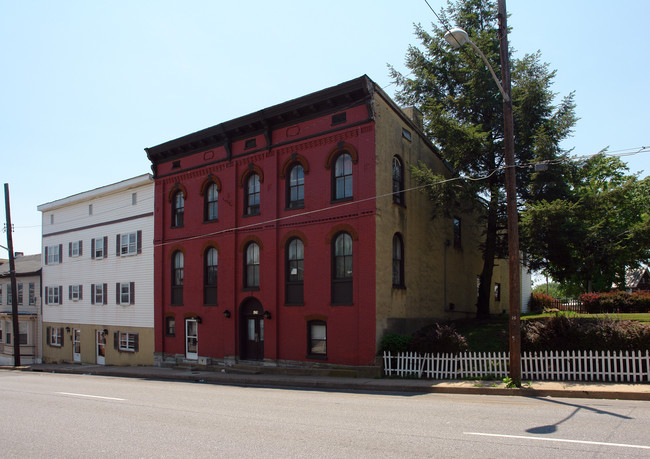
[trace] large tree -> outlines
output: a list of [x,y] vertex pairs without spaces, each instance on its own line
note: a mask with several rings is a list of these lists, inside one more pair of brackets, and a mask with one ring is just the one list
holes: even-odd
[[[412,172],[419,183],[431,185],[425,188],[437,211],[449,215],[450,209],[473,204],[472,211],[480,215],[485,237],[482,249],[484,262],[480,278],[477,315],[488,315],[492,275],[495,258],[507,256],[503,128],[503,99],[481,57],[469,46],[453,51],[443,39],[446,28],[433,24],[431,34],[420,25],[414,27],[421,46],[409,46],[406,56],[406,67],[411,71],[406,76],[389,65],[391,77],[398,87],[396,98],[400,104],[417,106],[423,114],[425,133],[438,148],[457,176],[479,179],[442,183],[443,177],[436,175],[423,164],[413,165]],[[515,128],[515,160],[518,165],[528,165],[540,160],[555,160],[565,155],[559,145],[569,134],[576,120],[572,93],[562,99],[558,105],[554,105],[555,95],[551,89],[554,73],[536,52],[519,59],[511,59],[512,94]],[[462,27],[491,63],[496,73],[500,74],[497,9],[493,0],[462,0],[448,3],[440,15],[444,25]],[[562,196],[564,189],[555,169],[532,178],[529,168],[517,168],[517,187],[520,203],[548,196]]]
[[531,263],[537,268],[542,268],[567,289],[574,292],[597,291],[609,291],[613,283],[624,286],[624,275],[626,267],[633,267],[650,259],[650,177],[641,180],[635,175],[629,174],[629,169],[620,159],[599,154],[583,161],[576,161],[564,168],[565,179],[570,191],[564,198],[531,202],[522,215],[521,228],[522,241],[526,244]]

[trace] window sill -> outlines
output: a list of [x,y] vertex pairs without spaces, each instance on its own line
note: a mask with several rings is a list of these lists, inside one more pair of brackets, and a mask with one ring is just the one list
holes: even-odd
[[305,208],[304,204],[293,204],[295,205],[290,205],[285,207],[285,211],[298,210],[303,209]]
[[284,306],[293,307],[297,306],[298,307],[305,306],[304,300],[303,302],[297,303],[285,303]]
[[260,288],[258,287],[245,287],[241,290],[244,291],[260,291]]
[[351,303],[330,303],[330,306],[336,307],[337,306],[354,306],[354,303],[350,302]]
[[177,226],[170,226],[170,229],[175,229],[182,228],[185,226],[183,225],[179,225]]
[[120,349],[117,351],[122,352],[130,353],[134,353],[136,352],[135,350],[127,349]]
[[171,304],[170,302],[170,306],[182,306],[184,305],[183,303],[175,304]]
[[393,289],[400,290],[406,290],[406,286],[404,285],[397,285],[393,284],[392,287]]
[[330,202],[330,204],[342,203],[343,202],[353,201],[355,199],[352,197],[344,197],[346,198],[332,199]]
[[204,303],[203,306],[206,307],[217,307],[218,305],[217,303],[213,304],[208,304]]
[[203,224],[207,224],[216,223],[220,220],[217,219],[212,219],[214,220],[205,220],[204,219]]
[[261,212],[257,211],[259,212],[251,213],[245,213],[241,216],[244,218],[251,217],[253,217],[261,215]]

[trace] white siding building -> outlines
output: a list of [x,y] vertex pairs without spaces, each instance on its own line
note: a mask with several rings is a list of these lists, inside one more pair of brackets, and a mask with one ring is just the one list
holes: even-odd
[[150,173],[38,206],[42,214],[43,362],[77,362],[116,365],[153,365],[154,332],[153,289],[154,186]]
[[[18,337],[20,345],[21,364],[41,363],[41,353],[41,254],[16,257],[15,261],[19,331]],[[0,365],[14,365],[14,353],[11,278],[9,261],[0,265]]]

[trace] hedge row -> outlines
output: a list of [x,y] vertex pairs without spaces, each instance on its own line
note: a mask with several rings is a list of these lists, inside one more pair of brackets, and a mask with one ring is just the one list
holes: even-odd
[[638,292],[630,293],[622,291],[614,291],[602,293],[583,293],[579,298],[582,303],[584,311],[588,313],[646,313],[650,312],[650,292]]

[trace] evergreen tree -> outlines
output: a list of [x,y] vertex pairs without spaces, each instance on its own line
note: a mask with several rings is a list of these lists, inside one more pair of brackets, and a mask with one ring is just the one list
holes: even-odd
[[[449,215],[450,209],[462,207],[460,211],[471,211],[480,215],[485,237],[481,248],[484,262],[480,278],[477,316],[488,315],[492,275],[495,258],[507,256],[507,249],[503,131],[503,102],[501,94],[480,56],[469,45],[453,51],[443,39],[446,28],[433,24],[433,32],[429,33],[420,25],[415,25],[415,34],[421,43],[421,47],[409,46],[406,56],[406,66],[412,73],[404,75],[389,66],[391,76],[398,88],[396,99],[400,104],[417,106],[423,114],[425,135],[438,147],[441,155],[450,165],[455,175],[482,179],[438,184],[444,178],[435,174],[423,164],[411,165],[412,174],[419,183],[430,185],[426,190],[437,211]],[[558,144],[570,134],[575,121],[573,93],[569,94],[555,107],[551,87],[555,72],[549,70],[538,52],[519,59],[511,59],[512,94],[515,129],[515,160],[518,165],[530,165],[533,161],[554,160],[567,155]],[[496,73],[500,74],[497,8],[492,0],[461,0],[449,3],[441,12],[442,23],[455,25],[464,29],[489,60]],[[527,167],[517,167],[517,188],[520,204],[531,199],[542,199],[547,196],[562,196],[565,191],[559,168],[535,174]]]

